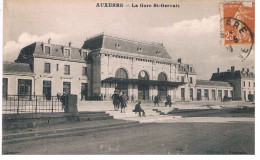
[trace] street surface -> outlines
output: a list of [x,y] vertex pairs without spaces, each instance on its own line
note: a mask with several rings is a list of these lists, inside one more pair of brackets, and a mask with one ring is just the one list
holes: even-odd
[[82,136],[65,137],[34,140],[26,142],[12,143],[3,145],[2,152],[4,154],[175,154],[250,154],[254,154],[255,137],[254,132],[255,126],[254,122],[217,123],[209,123],[206,122],[202,123],[163,123],[157,124],[153,123],[149,124],[143,124],[139,126],[109,130],[92,132]]

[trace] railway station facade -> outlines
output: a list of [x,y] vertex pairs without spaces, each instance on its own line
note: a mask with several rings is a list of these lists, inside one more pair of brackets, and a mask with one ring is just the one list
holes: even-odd
[[109,101],[114,91],[123,92],[129,96],[133,96],[135,100],[153,100],[154,96],[158,95],[164,100],[168,94],[175,101],[214,101],[221,100],[225,96],[232,97],[233,93],[233,88],[228,82],[200,81],[197,85],[197,75],[194,67],[190,64],[184,64],[181,59],[174,61],[169,55],[165,47],[160,43],[150,43],[138,41],[102,34],[91,37],[86,40],[81,48],[73,48],[70,42],[68,46],[52,44],[49,40],[48,43],[36,42],[21,49],[20,53],[16,61],[11,63],[4,63],[3,69],[3,96],[24,94],[25,95],[50,95],[54,96],[58,93],[64,92],[78,95],[78,98],[82,100],[93,99],[94,97],[103,96]]

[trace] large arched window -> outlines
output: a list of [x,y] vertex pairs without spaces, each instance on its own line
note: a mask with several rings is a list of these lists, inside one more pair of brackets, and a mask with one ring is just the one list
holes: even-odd
[[128,79],[128,75],[125,69],[121,68],[119,68],[116,72],[115,77],[117,78]]
[[161,72],[158,76],[158,81],[167,81],[167,77],[165,73]]
[[143,70],[141,71],[140,71],[138,75],[138,79],[149,80],[149,76],[147,72]]

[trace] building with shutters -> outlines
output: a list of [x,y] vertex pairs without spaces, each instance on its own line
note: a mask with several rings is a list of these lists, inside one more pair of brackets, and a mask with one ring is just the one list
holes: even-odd
[[234,89],[233,96],[232,96],[234,100],[239,100],[246,101],[250,100],[250,96],[255,96],[255,74],[248,69],[246,71],[243,67],[242,70],[235,70],[235,67],[233,66],[232,65],[231,69],[224,72],[219,72],[219,68],[218,67],[217,72],[212,74],[211,80],[213,81],[217,81],[228,82]]
[[228,95],[230,97],[233,89],[228,82],[209,82],[197,80],[197,75],[194,67],[190,64],[184,64],[181,59],[174,61],[169,55],[162,43],[156,43],[137,41],[109,35],[103,33],[86,39],[81,48],[72,47],[71,43],[67,46],[52,44],[49,38],[48,43],[36,42],[21,49],[20,53],[16,61],[12,63],[4,63],[3,72],[3,96],[14,95],[50,95],[54,96],[58,93],[64,92],[78,95],[78,99],[84,100],[91,99],[95,99],[98,97],[105,97],[109,101],[114,91],[123,92],[129,96],[133,96],[135,100],[146,100],[151,101],[155,96],[159,95],[161,99],[165,99],[167,95],[170,95],[174,101],[202,101],[221,100],[222,98],[218,98],[219,88],[224,91],[221,97],[223,97],[228,89]]

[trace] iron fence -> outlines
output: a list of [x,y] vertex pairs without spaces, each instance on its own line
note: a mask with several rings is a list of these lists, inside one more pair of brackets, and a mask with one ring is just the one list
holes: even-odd
[[2,113],[5,114],[9,114],[32,113],[46,113],[63,112],[62,105],[62,103],[60,97],[54,96],[45,96],[39,95],[35,96],[27,95],[7,95],[4,99],[3,97],[2,106]]

